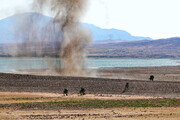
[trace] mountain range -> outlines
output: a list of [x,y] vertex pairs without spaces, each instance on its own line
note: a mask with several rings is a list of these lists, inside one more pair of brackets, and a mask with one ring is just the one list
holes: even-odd
[[[180,38],[178,37],[163,39],[153,40],[148,37],[139,37],[133,36],[129,33],[125,31],[121,30],[113,29],[104,29],[91,24],[83,23],[81,24],[88,28],[92,31],[94,38],[95,42],[91,45],[87,47],[89,57],[115,57],[138,58],[180,58]],[[50,39],[51,42],[45,42],[45,48],[49,48],[44,52],[43,51],[43,56],[56,56],[56,54],[52,54],[51,49],[54,49],[54,44],[50,44],[61,35],[61,30],[57,27],[52,26],[54,25],[43,26],[53,20],[53,18],[37,13],[25,13],[11,16],[7,18],[0,20],[0,57],[7,56],[12,56],[8,53],[7,46],[11,46],[10,51],[14,51],[14,47],[9,44],[22,39],[38,39],[36,38],[45,39]],[[55,29],[57,36],[48,36],[52,31],[48,31],[54,29]],[[33,56],[37,56],[36,52],[39,52],[34,49],[32,53],[29,53]],[[33,36],[33,32],[37,32],[39,36]],[[19,26],[19,22],[23,22],[23,27]],[[35,49],[39,47],[34,45]]]
[[175,37],[173,38],[164,39],[152,40],[145,40],[130,42],[119,42],[113,43],[115,42],[109,43],[105,43],[93,44],[88,48],[89,54],[89,56],[98,57],[121,57],[140,58],[180,58],[180,37]]
[[[42,30],[44,24],[45,25],[46,25],[48,21],[52,21],[53,19],[54,18],[50,17],[37,13],[22,13],[24,14],[19,14],[8,17],[4,19],[0,20],[0,43],[4,43],[15,42],[13,41],[17,40],[17,36],[19,37],[18,39],[23,39],[18,36],[24,35],[26,32],[30,32],[28,28],[30,28],[30,27],[33,29],[39,30],[39,34],[40,34],[45,31]],[[153,40],[149,37],[141,37],[133,36],[129,33],[125,31],[116,29],[104,29],[96,26],[92,24],[82,23],[82,24],[91,30],[94,37],[94,41],[111,41],[115,40],[122,41],[126,41],[145,40]],[[20,26],[22,22],[25,26],[26,29],[25,29],[21,27]],[[34,25],[35,27],[32,28]],[[18,35],[17,33],[18,30]],[[19,35],[20,34],[22,35]]]

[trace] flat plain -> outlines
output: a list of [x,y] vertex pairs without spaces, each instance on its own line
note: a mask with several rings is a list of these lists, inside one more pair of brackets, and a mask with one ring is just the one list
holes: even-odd
[[[176,120],[180,119],[180,78],[180,71],[179,67],[154,67],[150,68],[123,68],[101,69],[97,71],[97,77],[73,77],[50,75],[44,76],[40,70],[38,74],[34,69],[29,73],[34,75],[7,74],[1,73],[0,76],[0,119],[12,119],[17,120],[21,119],[24,120],[45,119],[54,120],[59,119],[90,120],[117,120],[121,119],[126,120],[150,120],[154,119],[163,120]],[[81,87],[86,88],[86,95],[82,96],[78,94]],[[62,95],[64,88],[68,88],[69,92],[68,96]],[[154,81],[149,81],[149,76],[154,75],[155,77]],[[126,83],[129,83],[129,88],[123,93]]]

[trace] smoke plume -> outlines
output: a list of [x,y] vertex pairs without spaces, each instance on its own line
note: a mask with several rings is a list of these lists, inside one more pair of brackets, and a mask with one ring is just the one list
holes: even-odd
[[[18,47],[19,48],[18,54],[21,56],[27,56],[32,55],[39,56],[55,56],[59,58],[58,62],[55,62],[55,67],[57,72],[58,72],[62,75],[73,75],[77,76],[82,75],[86,75],[85,63],[86,55],[85,47],[91,40],[91,36],[88,30],[81,25],[80,22],[81,17],[85,10],[86,6],[87,0],[34,0],[32,7],[36,12],[41,13],[49,13],[54,18],[53,21],[43,22],[46,25],[41,25],[41,29],[36,27],[36,22],[41,21],[38,15],[23,19],[18,20],[21,28],[25,33],[22,34],[16,33],[22,38],[21,43]],[[23,21],[29,21],[30,25]],[[46,53],[45,55],[42,53]]]
[[59,52],[60,60],[60,66],[58,70],[61,74],[68,75],[74,75],[85,74],[85,62],[84,64],[85,56],[85,45],[89,42],[91,37],[89,35],[86,31],[80,24],[80,19],[85,9],[87,0],[35,0],[33,4],[33,7],[40,12],[42,12],[46,9],[50,10],[50,13],[54,15],[54,19],[53,23],[59,27],[60,28],[61,28],[62,35],[59,39],[60,43],[60,48]]

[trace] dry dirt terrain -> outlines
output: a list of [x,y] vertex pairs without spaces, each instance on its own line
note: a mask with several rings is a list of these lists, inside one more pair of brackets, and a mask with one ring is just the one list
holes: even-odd
[[[1,101],[0,110],[0,119],[5,120],[9,119],[14,120],[37,120],[41,119],[56,120],[61,119],[66,120],[64,119],[70,120],[74,119],[75,120],[120,120],[118,119],[127,120],[153,120],[151,119],[158,120],[176,120],[180,119],[180,99],[168,99],[151,97],[141,96],[116,95],[87,95],[85,96],[71,95],[67,97],[61,94],[41,93],[24,93],[0,92],[0,103]],[[134,102],[138,100],[144,102],[146,101],[154,103],[154,105],[162,105],[161,107],[155,106],[134,106],[130,106],[122,107],[124,106],[116,107],[110,106],[108,105],[98,106],[98,104],[95,106],[85,104],[80,107],[75,105],[76,102],[81,103],[84,101],[91,101],[91,99],[94,103],[98,103],[98,99],[104,102],[120,102],[124,103],[124,101],[122,100]],[[66,104],[60,104],[64,101],[70,101]],[[176,102],[171,102],[175,100]],[[74,101],[71,103],[69,102]]]
[[[155,77],[155,81],[179,81],[180,83],[180,66],[165,66],[163,67],[134,67],[116,68],[103,68],[96,70],[94,70],[90,71],[90,73],[89,77],[109,78],[120,79],[137,80],[141,80],[148,81],[150,75],[154,75]],[[59,76],[59,74],[58,74],[52,70],[30,70],[24,71],[26,70],[22,70],[20,71],[15,72],[17,73],[24,74],[41,75],[55,76]]]
[[[87,94],[112,94],[139,95],[150,96],[171,97],[180,97],[180,82],[178,81],[159,81],[155,79],[155,81],[143,80],[138,80],[120,79],[116,79],[88,77],[78,77],[48,76],[28,75],[12,74],[8,74],[0,73],[0,91],[3,92],[35,92],[56,93],[63,93],[63,89],[68,89],[70,93],[75,94],[79,93],[81,87],[85,88]],[[128,88],[126,88],[126,84],[128,84]]]
[[74,110],[59,110],[61,111],[55,110],[20,110],[16,111],[8,110],[2,110],[0,114],[1,115],[0,119],[4,119],[5,120],[9,119],[14,120],[38,120],[42,119],[51,120],[56,120],[60,119],[65,120],[179,120],[180,118],[180,108],[175,108],[169,107],[167,108],[123,108],[103,109],[98,109]]
[[158,81],[176,81],[180,82],[180,66],[169,66],[167,67],[142,67],[124,68],[114,68],[102,69],[98,70],[98,76],[103,77],[110,78],[121,79],[138,80],[142,80],[146,81],[149,80],[149,76],[152,75],[154,75],[155,79],[153,80]]
[[[20,120],[18,119],[26,120],[43,119],[56,120],[60,119],[89,120],[143,120],[180,120],[180,67],[151,67],[149,68],[113,68],[97,70],[97,77],[70,77],[56,76],[55,74],[43,75],[44,70],[35,70],[20,72],[24,74],[10,74],[0,73],[0,118],[5,120],[9,119]],[[81,96],[78,94],[82,86],[86,91],[86,96]],[[66,87],[69,91],[69,95],[65,97],[62,93]],[[154,74],[155,78],[154,81],[149,81],[149,76]],[[125,88],[127,83],[129,84],[129,88]],[[27,75],[27,73],[33,74],[35,75]],[[47,74],[47,70],[45,74]]]

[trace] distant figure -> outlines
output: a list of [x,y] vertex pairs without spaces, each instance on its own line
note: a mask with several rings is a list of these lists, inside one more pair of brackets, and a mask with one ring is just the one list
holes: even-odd
[[85,89],[83,88],[81,88],[80,93],[79,91],[80,95],[85,95]]
[[152,74],[149,79],[151,81],[153,81],[154,80],[154,76]]
[[129,83],[126,83],[125,88],[123,91],[123,93],[127,92],[127,91],[129,88]]
[[68,96],[68,89],[64,89],[63,95],[64,94],[66,96]]

